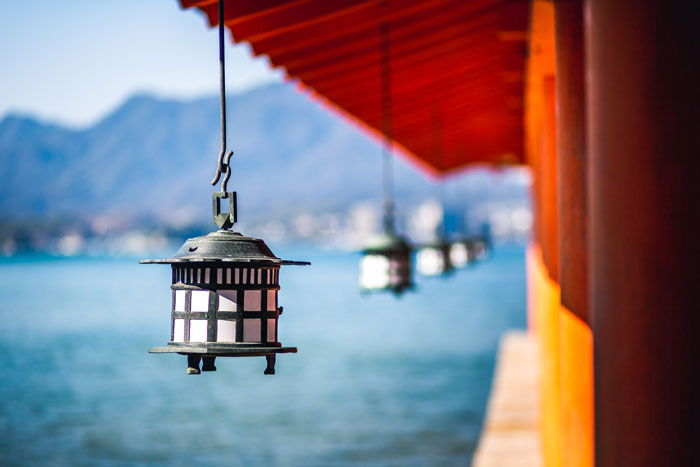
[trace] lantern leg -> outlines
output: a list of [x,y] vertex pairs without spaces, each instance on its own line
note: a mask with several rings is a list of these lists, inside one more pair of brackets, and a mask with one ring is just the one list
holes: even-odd
[[187,354],[187,361],[188,366],[186,371],[187,375],[200,374],[200,367],[201,355],[197,354]]
[[275,368],[276,356],[274,355],[268,355],[267,357],[266,355],[267,366],[264,372],[265,375],[274,375],[275,373]]
[[217,369],[214,363],[215,363],[215,358],[217,357],[210,357],[204,356],[206,357],[202,357],[202,371],[216,371]]

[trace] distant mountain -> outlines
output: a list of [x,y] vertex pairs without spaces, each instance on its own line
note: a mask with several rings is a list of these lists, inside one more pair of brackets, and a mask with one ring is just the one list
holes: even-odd
[[[219,102],[215,97],[184,101],[162,99],[137,94],[112,113],[90,128],[74,130],[24,117],[9,115],[0,122],[0,217],[7,219],[50,218],[70,217],[87,219],[106,217],[129,223],[156,221],[179,225],[208,222],[210,215],[210,180],[214,173],[219,144]],[[230,187],[239,192],[240,217],[254,221],[289,217],[303,213],[340,212],[359,200],[377,200],[381,192],[379,146],[340,118],[328,112],[289,85],[276,84],[233,96],[229,100],[229,143],[234,152]],[[494,177],[482,170],[448,184],[448,198],[460,210],[468,200],[523,198],[526,190],[520,176],[507,174]],[[396,165],[397,196],[404,211],[423,198],[438,195],[438,190],[420,174],[400,160]]]

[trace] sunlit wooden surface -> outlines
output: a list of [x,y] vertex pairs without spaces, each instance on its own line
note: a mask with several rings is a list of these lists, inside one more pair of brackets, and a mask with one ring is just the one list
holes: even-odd
[[509,332],[502,340],[483,433],[472,464],[476,467],[506,467],[511,466],[526,467],[543,465],[539,432],[539,393],[538,389],[539,375],[538,359],[536,341],[525,332]]

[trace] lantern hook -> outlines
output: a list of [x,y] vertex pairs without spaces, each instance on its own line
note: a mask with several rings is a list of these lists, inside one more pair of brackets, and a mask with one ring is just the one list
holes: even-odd
[[215,175],[211,182],[211,185],[216,185],[220,178],[222,173],[224,174],[221,191],[226,193],[227,189],[227,185],[231,175],[230,160],[233,155],[233,151],[226,152],[223,146],[218,158],[217,167]]

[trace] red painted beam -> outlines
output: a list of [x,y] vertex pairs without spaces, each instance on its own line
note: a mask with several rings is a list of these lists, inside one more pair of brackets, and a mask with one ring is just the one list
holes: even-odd
[[[436,31],[479,18],[486,12],[497,10],[492,0],[481,0],[466,2],[462,0],[453,0],[440,10],[431,15],[420,18],[412,16],[391,22],[389,34],[392,43],[406,39],[427,37]],[[378,44],[378,30],[374,30],[377,34],[372,34],[372,30],[363,29],[352,34],[307,46],[301,49],[282,53],[273,54],[276,60],[288,67],[326,61],[339,55],[356,51],[376,48]]]

